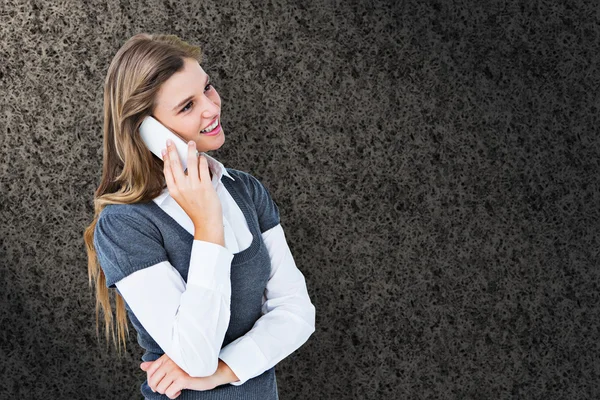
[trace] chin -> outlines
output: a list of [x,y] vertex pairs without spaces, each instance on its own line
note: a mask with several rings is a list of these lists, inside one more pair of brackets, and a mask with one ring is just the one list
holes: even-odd
[[203,137],[201,141],[201,146],[197,146],[198,151],[202,152],[203,151],[208,151],[217,150],[225,143],[225,137],[222,131],[218,136],[213,138],[211,137]]

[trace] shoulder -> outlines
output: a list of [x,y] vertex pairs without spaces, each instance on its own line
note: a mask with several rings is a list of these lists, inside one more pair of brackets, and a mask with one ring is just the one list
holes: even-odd
[[273,199],[268,189],[258,178],[247,172],[227,168],[228,172],[235,178],[238,183],[238,187],[243,186],[246,196],[249,196],[257,213],[261,234],[280,223],[279,207]]
[[137,204],[111,204],[104,207],[98,217],[95,233],[104,234],[110,234],[111,232],[123,234],[126,231],[135,231],[153,234],[160,235],[159,230],[152,218],[152,213],[149,209],[150,205],[145,203],[139,203]]
[[107,287],[112,287],[119,280],[140,269],[146,268],[168,259],[161,232],[146,212],[144,206],[135,204],[125,205],[106,205],[99,215],[94,232],[94,244],[99,262],[105,274]]
[[241,181],[241,184],[248,188],[251,192],[262,191],[264,190],[264,186],[262,182],[256,177],[250,173],[241,170],[230,168],[226,168],[227,172],[237,181],[235,182]]
[[152,213],[149,208],[151,204],[147,203],[137,203],[133,204],[110,204],[105,206],[100,213],[98,218],[109,218],[117,216],[121,216],[125,218],[130,218],[142,220],[151,220]]
[[255,179],[250,173],[240,170],[232,168],[226,167],[227,172],[237,181],[240,180],[244,183],[247,183],[250,179],[254,178]]

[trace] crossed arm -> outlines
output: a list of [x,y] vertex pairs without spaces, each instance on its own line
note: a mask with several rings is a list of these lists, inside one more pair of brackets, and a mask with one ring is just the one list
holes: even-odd
[[[195,240],[192,249],[187,285],[169,262],[165,261],[135,272],[115,284],[140,322],[165,353],[160,363],[142,364],[150,377],[158,370],[167,357],[191,379],[200,378],[196,383],[206,383],[206,378],[213,376],[212,383],[239,385],[271,368],[301,346],[315,330],[315,308],[309,298],[304,277],[296,266],[280,224],[261,234],[268,250],[272,267],[265,291],[262,315],[249,332],[225,346],[221,347],[229,323],[231,290],[230,271],[233,254],[226,248],[213,243]],[[217,373],[220,379],[214,379]]]

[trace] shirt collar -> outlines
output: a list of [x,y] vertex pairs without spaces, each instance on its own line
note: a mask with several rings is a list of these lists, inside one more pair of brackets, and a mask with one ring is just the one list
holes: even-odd
[[[223,176],[226,176],[235,182],[235,179],[228,172],[224,165],[216,159],[212,157],[204,152],[201,152],[206,158],[208,162],[208,166],[213,174],[213,178],[212,183],[214,188],[220,182]],[[159,206],[169,197],[170,197],[169,193],[168,188],[164,188],[163,190],[154,200]]]

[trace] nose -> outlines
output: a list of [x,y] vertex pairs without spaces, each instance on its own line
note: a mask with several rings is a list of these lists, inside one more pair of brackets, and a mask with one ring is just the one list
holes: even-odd
[[220,112],[220,108],[212,99],[205,95],[202,102],[201,106],[203,107],[201,115],[203,120],[206,122],[212,122],[219,113]]

